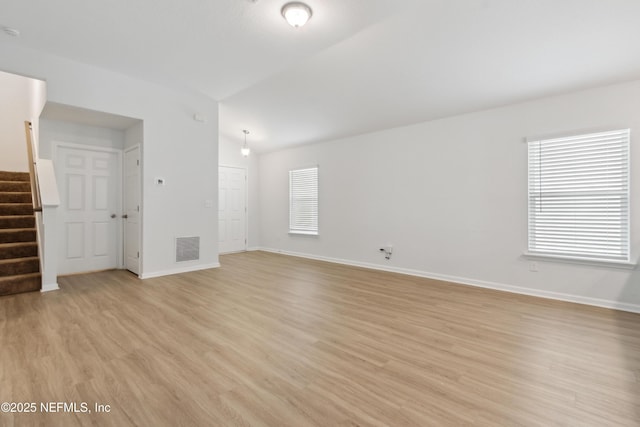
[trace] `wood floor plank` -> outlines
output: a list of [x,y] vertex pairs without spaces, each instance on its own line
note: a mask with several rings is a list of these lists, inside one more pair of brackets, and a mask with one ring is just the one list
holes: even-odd
[[221,268],[140,281],[126,270],[60,277],[60,292],[23,294],[0,298],[0,401],[68,402],[111,405],[109,413],[0,413],[1,426],[413,426],[640,426],[640,315],[477,288],[419,278],[261,252],[252,252],[221,256]]

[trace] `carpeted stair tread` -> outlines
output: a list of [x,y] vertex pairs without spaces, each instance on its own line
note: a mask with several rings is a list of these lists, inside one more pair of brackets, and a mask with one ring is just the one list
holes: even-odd
[[28,172],[18,172],[0,171],[0,296],[41,290],[41,278],[35,218],[33,208],[31,190],[30,176]]
[[36,228],[21,228],[19,229],[0,229],[0,243],[28,242],[36,242]]
[[26,181],[0,181],[0,191],[7,192],[27,192],[31,191],[31,187],[30,182]]
[[36,242],[18,242],[16,243],[4,243],[0,244],[0,258],[1,260],[14,258],[18,259],[28,257],[38,257],[38,247]]
[[15,215],[26,215],[33,214],[33,205],[30,203],[0,203],[0,216]]
[[28,172],[18,172],[4,171],[0,171],[0,181],[30,181],[30,177]]
[[37,257],[29,257],[25,258],[17,258],[0,260],[0,277],[12,276],[25,274],[36,273],[40,271],[39,258]]
[[32,196],[30,192],[0,192],[0,203],[32,203]]
[[4,277],[0,277],[0,296],[33,291],[41,290],[41,273],[31,273],[29,274],[24,274]]
[[11,229],[34,228],[35,226],[35,217],[32,215],[13,215],[9,216],[0,216],[0,229]]

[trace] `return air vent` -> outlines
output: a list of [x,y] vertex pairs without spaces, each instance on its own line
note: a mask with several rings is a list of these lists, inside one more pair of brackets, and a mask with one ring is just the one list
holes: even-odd
[[176,240],[176,262],[192,261],[200,259],[199,255],[200,249],[200,237],[177,237]]

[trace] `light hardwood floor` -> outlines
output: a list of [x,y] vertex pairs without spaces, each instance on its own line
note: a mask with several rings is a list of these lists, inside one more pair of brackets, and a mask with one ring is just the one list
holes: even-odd
[[109,404],[110,413],[0,414],[1,426],[103,426],[447,426],[451,425],[508,426],[640,426],[640,315],[553,301],[260,252],[221,256],[222,268],[141,281],[123,270],[60,278],[61,291],[43,294],[33,293],[0,298],[0,402],[80,402]]

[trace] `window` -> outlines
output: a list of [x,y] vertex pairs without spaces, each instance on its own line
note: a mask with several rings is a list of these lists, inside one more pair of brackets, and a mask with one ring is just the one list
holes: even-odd
[[529,252],[533,254],[585,260],[623,262],[630,261],[629,224],[629,148],[630,130],[623,130],[533,141],[528,143],[529,197]]
[[292,170],[289,173],[290,201],[290,209],[289,232],[296,234],[303,234],[318,235],[318,167],[311,168]]

